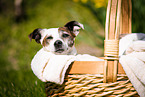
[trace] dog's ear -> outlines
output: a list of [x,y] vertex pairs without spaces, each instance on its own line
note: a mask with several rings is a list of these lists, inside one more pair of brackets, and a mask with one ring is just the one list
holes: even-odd
[[30,42],[32,39],[36,39],[34,40],[38,43],[40,43],[41,35],[40,31],[43,29],[40,28],[35,29],[31,34],[29,34],[28,38],[29,36]]
[[73,31],[74,36],[76,37],[79,33],[79,29],[82,29],[80,28],[84,29],[84,28],[83,24],[79,23],[76,21],[71,21],[67,23],[67,25],[66,23],[64,27],[67,27],[72,33]]

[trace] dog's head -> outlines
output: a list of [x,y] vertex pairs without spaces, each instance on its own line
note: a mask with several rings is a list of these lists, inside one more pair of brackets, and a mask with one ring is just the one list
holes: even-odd
[[45,29],[41,29],[39,28],[34,30],[29,36],[30,40],[35,39],[35,40],[37,43],[41,43],[41,44],[45,50],[46,50],[55,54],[69,54],[67,53],[71,52],[73,45],[74,47],[74,42],[75,38],[78,34],[79,33],[79,29],[84,29],[82,24],[79,23],[75,21],[71,21],[64,25],[64,27],[55,28]]

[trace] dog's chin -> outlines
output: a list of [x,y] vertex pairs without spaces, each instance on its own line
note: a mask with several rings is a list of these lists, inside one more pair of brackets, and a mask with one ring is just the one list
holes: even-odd
[[55,51],[54,53],[58,55],[66,53],[65,52],[65,50],[61,48],[60,48],[56,50]]

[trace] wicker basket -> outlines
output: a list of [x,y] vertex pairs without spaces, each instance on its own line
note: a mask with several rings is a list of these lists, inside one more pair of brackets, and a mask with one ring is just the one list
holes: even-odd
[[119,46],[119,34],[122,34],[131,33],[131,16],[132,12],[131,0],[108,0],[108,4],[106,18],[105,36],[104,47],[104,56],[105,61],[75,61],[69,68],[66,74],[65,81],[62,85],[58,85],[54,83],[48,82],[46,84],[45,88],[47,96],[69,96],[67,97],[76,96],[90,96],[88,97],[97,96],[138,96],[137,92],[136,91],[128,79],[122,67],[118,61],[119,57],[118,58]]

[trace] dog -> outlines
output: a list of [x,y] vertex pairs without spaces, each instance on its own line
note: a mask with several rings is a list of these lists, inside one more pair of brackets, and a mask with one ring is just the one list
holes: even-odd
[[67,71],[67,70],[72,63],[72,62],[77,61],[97,61],[101,60],[102,62],[102,59],[89,55],[85,54],[83,55],[77,54],[77,50],[75,48],[74,42],[76,37],[79,33],[79,30],[84,28],[82,24],[76,21],[70,21],[64,25],[64,27],[53,28],[47,29],[39,29],[41,28],[36,29],[30,34],[29,35],[30,40],[34,39],[37,43],[40,43],[43,47],[36,53],[31,62],[31,68],[33,72],[41,81],[45,82],[50,81],[48,82],[53,82],[58,84],[62,84],[64,80],[65,74]]
[[76,21],[71,21],[67,23],[64,26],[64,27],[55,28],[45,29],[38,28],[34,30],[30,35],[29,33],[29,37],[30,41],[33,39],[35,39],[36,42],[41,44],[42,45],[44,50],[50,52],[51,52],[57,55],[76,55],[77,53],[77,51],[74,45],[75,38],[79,33],[79,29],[84,29],[84,28],[83,24],[80,23]]

